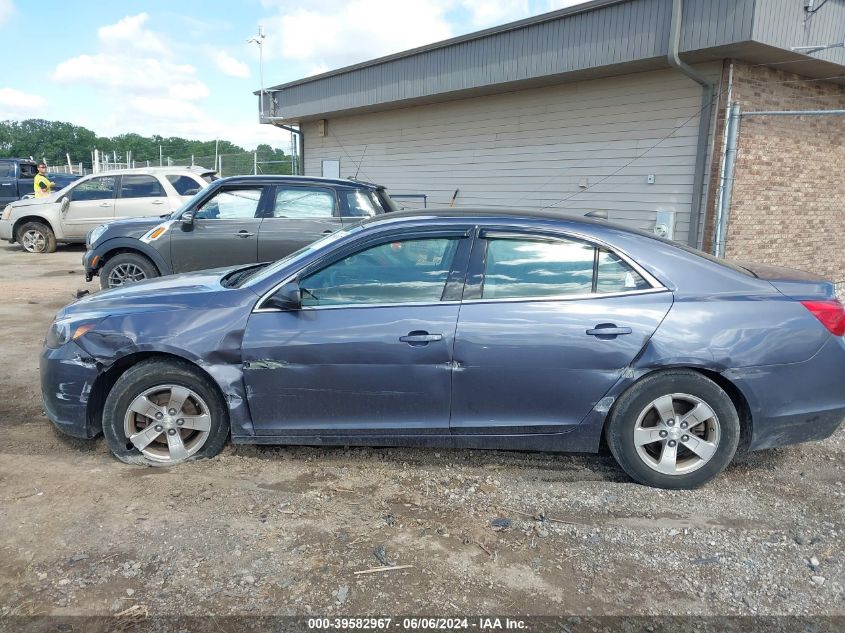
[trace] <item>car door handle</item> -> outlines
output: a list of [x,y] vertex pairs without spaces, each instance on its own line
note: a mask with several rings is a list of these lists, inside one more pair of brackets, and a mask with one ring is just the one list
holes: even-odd
[[155,200],[150,203],[154,205],[159,205],[164,204],[164,201],[160,200]]
[[442,340],[442,334],[430,334],[424,331],[413,331],[408,334],[399,338],[400,342],[408,343],[412,345],[416,344],[420,344],[424,345],[430,342],[434,342]]
[[323,233],[324,235],[333,233],[336,231],[333,229],[326,229],[328,230],[324,230]]
[[605,324],[597,324],[594,328],[586,331],[586,335],[596,336],[602,338],[607,337],[609,338],[633,333],[631,327],[618,327],[614,324]]
[[103,207],[109,207],[113,205],[110,203],[102,203],[98,206]]
[[234,234],[234,236],[242,238],[254,237],[255,233],[252,233],[245,230],[243,230]]

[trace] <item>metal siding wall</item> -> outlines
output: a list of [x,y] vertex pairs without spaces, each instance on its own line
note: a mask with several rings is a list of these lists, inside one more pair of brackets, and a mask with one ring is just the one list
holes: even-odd
[[[315,124],[305,124],[307,175],[320,175],[321,159],[340,158],[342,177],[354,175],[361,155],[365,156],[358,177],[386,185],[391,193],[423,193],[429,196],[429,205],[447,205],[455,189],[460,189],[458,204],[464,206],[500,205],[527,208],[541,208],[576,193],[576,196],[557,207],[579,213],[600,209],[607,210],[610,217],[636,227],[650,228],[658,208],[677,211],[676,239],[686,240],[692,191],[700,101],[700,87],[674,71],[666,70],[590,81],[328,120],[328,136],[318,138]],[[599,182],[684,124],[676,133],[617,174]],[[581,192],[580,179],[588,178],[592,188]],[[702,69],[712,75],[718,74],[718,65],[708,65]],[[656,184],[646,184],[647,174],[656,174]]]
[[[803,0],[757,0],[758,5],[755,16],[753,34],[754,39],[782,48],[788,49],[794,46],[829,44],[842,41],[845,34],[845,0],[830,0],[815,14],[809,17],[803,9]],[[845,49],[839,48],[813,54],[812,56],[839,64],[845,64]]]
[[[568,16],[424,52],[275,91],[282,115],[290,118],[421,97],[430,95],[541,77],[614,64],[665,57],[671,15],[671,0],[633,0],[629,2]],[[692,50],[750,39],[754,0],[686,0],[682,50]],[[791,0],[757,0],[768,2]]]

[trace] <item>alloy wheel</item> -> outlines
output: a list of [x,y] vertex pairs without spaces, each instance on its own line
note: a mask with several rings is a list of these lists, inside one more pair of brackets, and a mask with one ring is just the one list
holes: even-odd
[[634,442],[638,456],[649,468],[666,475],[683,475],[697,470],[709,462],[717,451],[721,435],[721,428],[718,418],[712,408],[698,397],[681,393],[673,393],[656,398],[644,408],[638,417],[634,430]]
[[22,237],[21,243],[23,247],[27,252],[36,253],[44,252],[47,245],[47,240],[43,233],[33,229],[30,229],[25,232]]
[[117,287],[126,284],[144,280],[148,277],[145,272],[138,266],[132,263],[123,263],[117,265],[109,272],[108,279],[109,287]]
[[207,441],[211,427],[211,418],[207,404],[195,391],[179,385],[169,384],[149,388],[134,399],[125,414],[124,430],[128,443],[127,448],[135,447],[150,460],[164,464],[181,462],[197,453]]

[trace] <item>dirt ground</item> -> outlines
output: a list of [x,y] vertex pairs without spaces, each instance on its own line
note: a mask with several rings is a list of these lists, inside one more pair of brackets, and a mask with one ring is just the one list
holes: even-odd
[[[168,470],[123,465],[111,457],[102,439],[86,442],[66,439],[54,431],[41,409],[37,359],[53,313],[76,297],[76,290],[99,286],[84,282],[81,247],[62,247],[53,255],[31,255],[5,243],[0,248],[0,323],[4,362],[0,403],[0,616],[144,613],[152,615],[315,614],[562,614],[577,615],[744,614],[845,615],[845,430],[825,441],[752,454],[702,490],[667,492],[632,484],[608,455],[581,456],[457,450],[227,447],[220,457]],[[511,520],[509,527],[494,532],[490,521],[500,516]],[[387,564],[407,567],[385,572],[355,574]]]

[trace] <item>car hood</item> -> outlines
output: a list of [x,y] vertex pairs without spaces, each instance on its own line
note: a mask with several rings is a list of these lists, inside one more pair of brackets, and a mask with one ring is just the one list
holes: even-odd
[[100,237],[97,242],[99,244],[108,239],[119,237],[125,237],[140,238],[151,229],[166,221],[170,214],[162,216],[147,216],[135,218],[129,218],[115,221],[108,224],[106,230]]
[[141,312],[158,311],[225,308],[239,305],[245,300],[255,300],[257,295],[247,289],[225,289],[219,282],[225,274],[244,266],[236,266],[151,279],[87,296],[67,306],[57,315],[57,319],[66,318],[93,318]]
[[58,199],[58,193],[54,191],[49,197],[34,198],[30,198],[14,201],[9,204],[15,209],[37,205],[41,205],[49,203],[56,203]]

